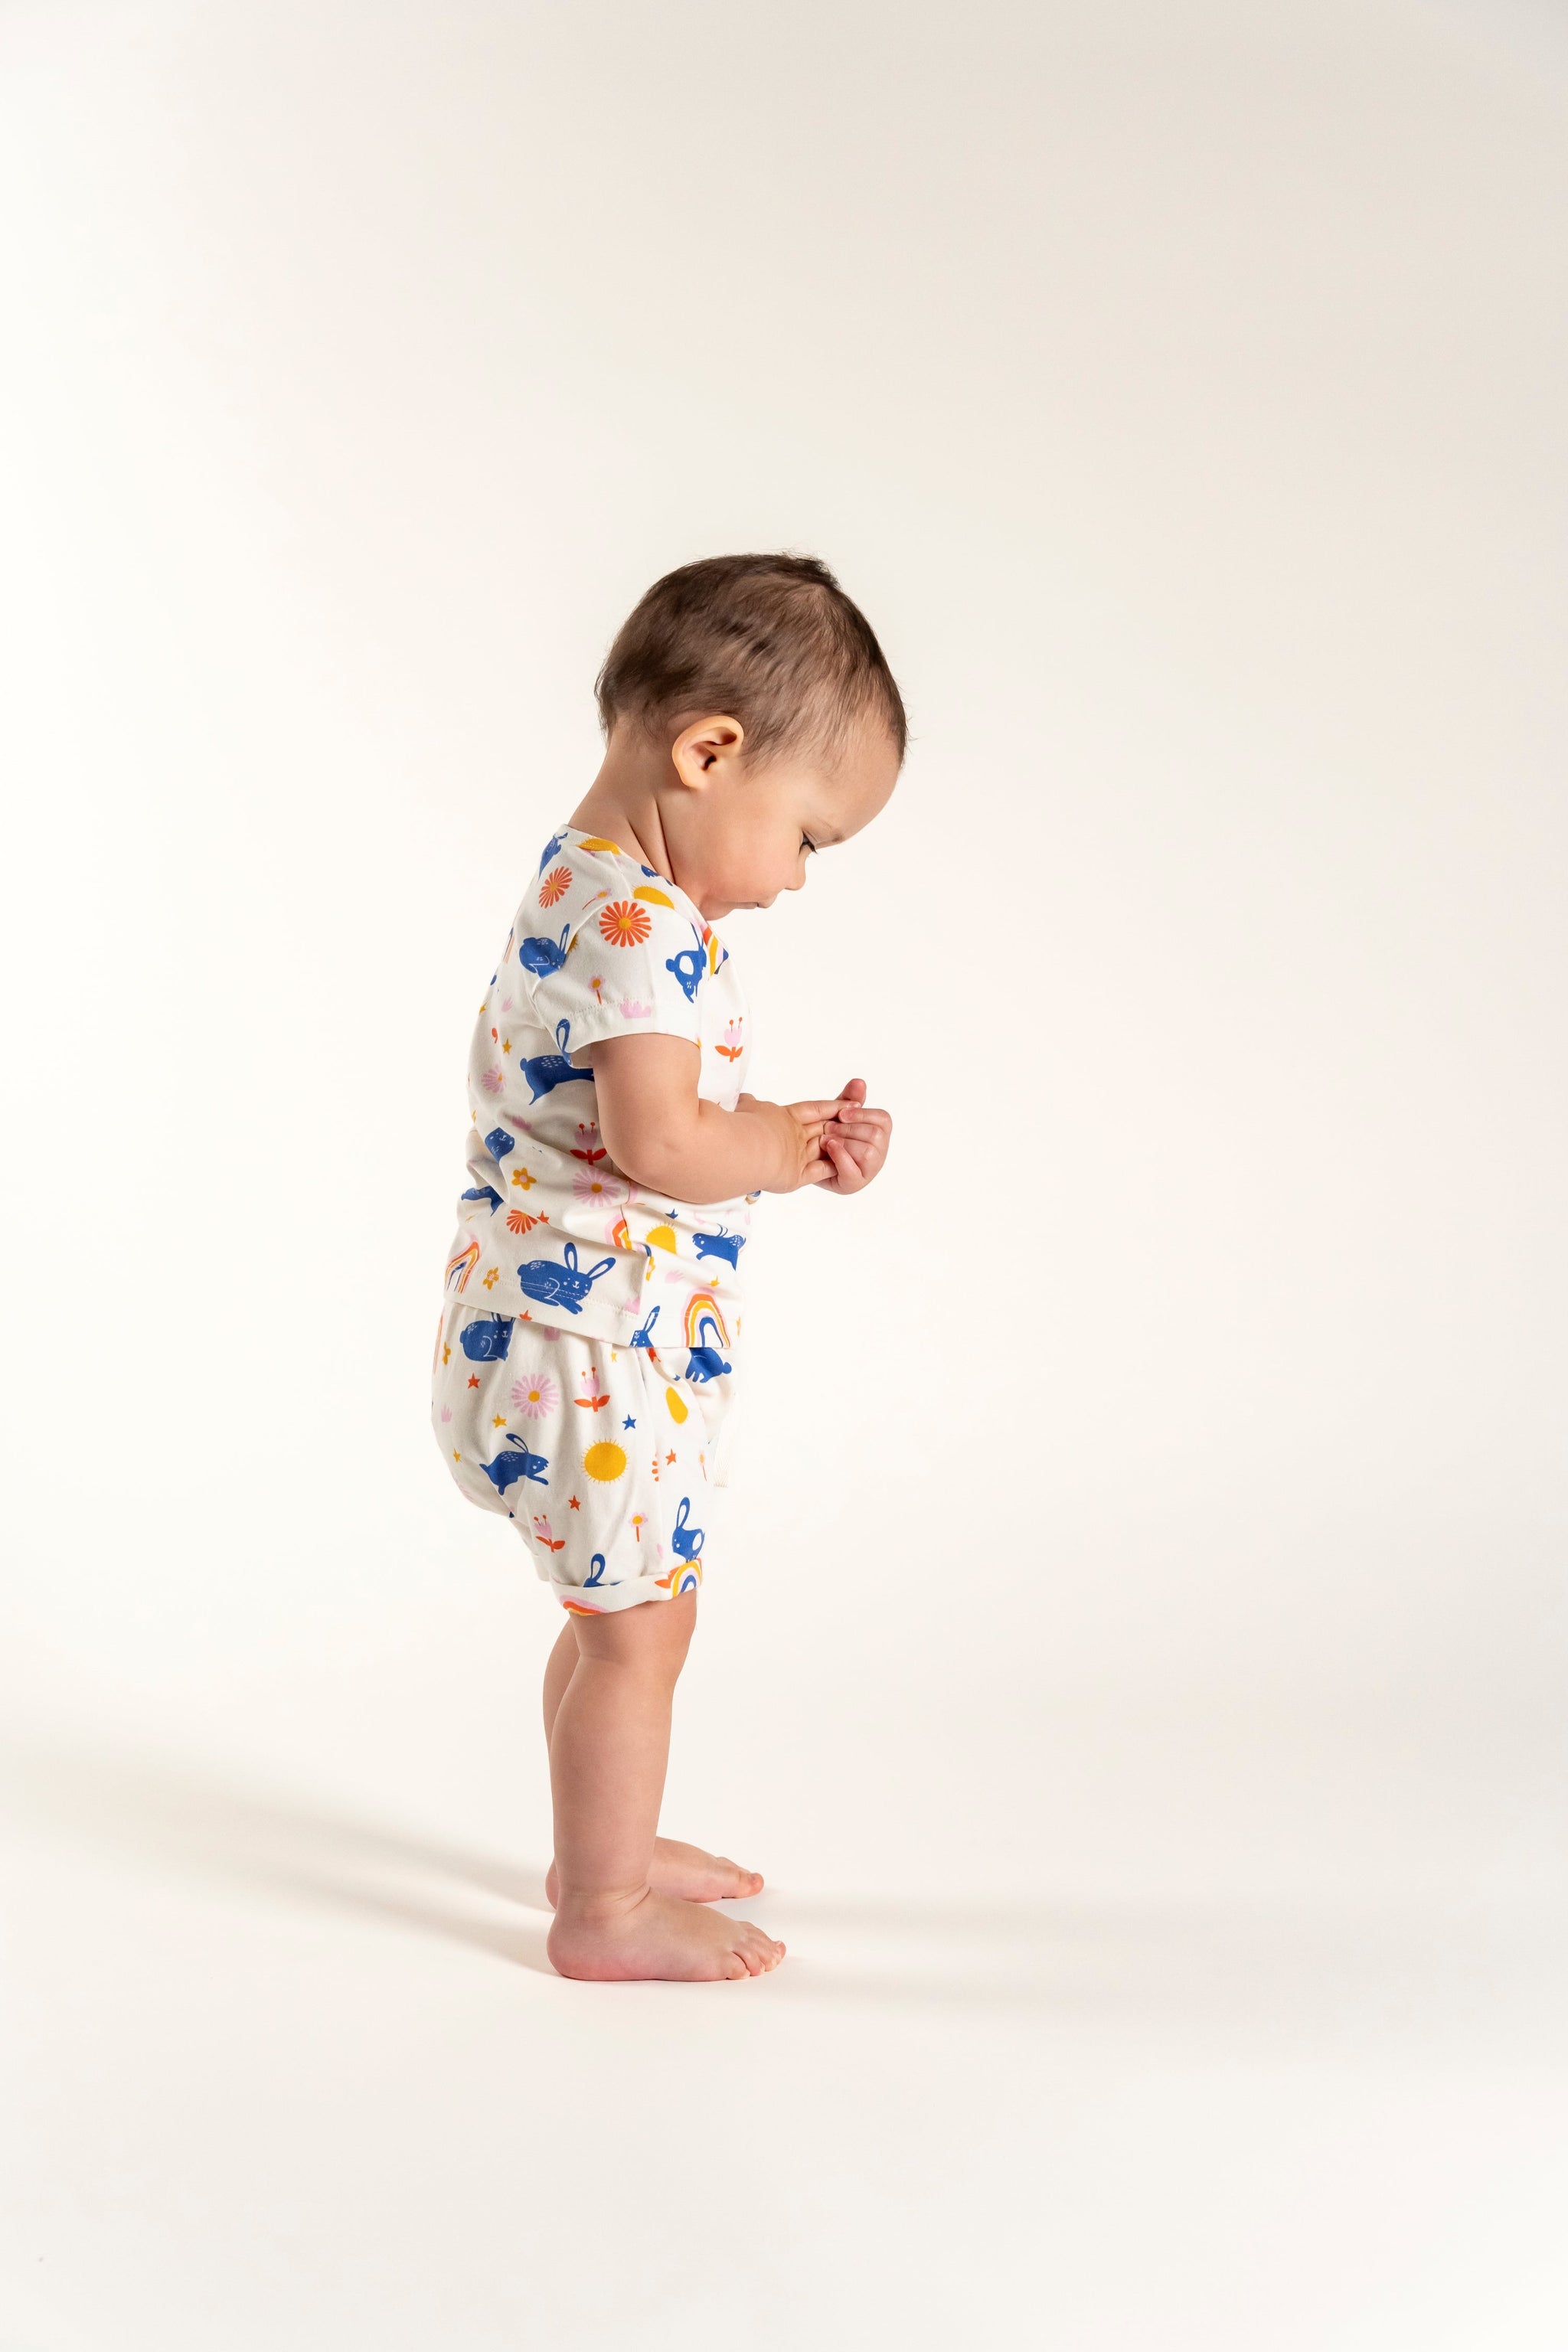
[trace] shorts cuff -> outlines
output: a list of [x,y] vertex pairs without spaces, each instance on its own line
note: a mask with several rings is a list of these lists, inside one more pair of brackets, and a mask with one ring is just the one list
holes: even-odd
[[552,1593],[563,1608],[575,1614],[608,1614],[648,1601],[665,1601],[701,1586],[701,1572],[695,1563],[679,1562],[660,1577],[645,1576],[601,1585],[583,1586],[551,1580]]

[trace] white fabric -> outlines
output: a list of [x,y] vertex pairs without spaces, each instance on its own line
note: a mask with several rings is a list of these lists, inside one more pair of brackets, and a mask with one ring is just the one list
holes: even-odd
[[614,843],[563,824],[549,842],[516,917],[476,1024],[468,1069],[472,1132],[458,1235],[447,1266],[447,1290],[478,1308],[633,1346],[712,1349],[727,1357],[741,1326],[741,1261],[757,1194],[700,1208],[642,1192],[614,1166],[600,1139],[593,1073],[572,1059],[586,1045],[624,1033],[661,1032],[688,1038],[700,1046],[699,1097],[731,1109],[743,1088],[749,1048],[746,1003],[730,952],[684,891]]
[[700,1587],[710,1532],[711,1486],[726,1483],[716,1458],[729,1428],[730,1381],[710,1349],[619,1348],[592,1335],[493,1314],[455,1296],[444,1306],[433,1369],[433,1422],[450,1472],[461,1491],[477,1506],[511,1519],[539,1573],[567,1610],[597,1613],[674,1597]]

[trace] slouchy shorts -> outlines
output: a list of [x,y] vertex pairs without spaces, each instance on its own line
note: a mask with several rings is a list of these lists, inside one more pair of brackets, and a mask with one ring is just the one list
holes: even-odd
[[732,1392],[731,1368],[713,1348],[638,1349],[486,1310],[454,1296],[441,1318],[433,1369],[433,1424],[452,1475],[468,1500],[511,1521],[563,1607],[580,1614],[609,1612],[698,1590],[702,1580],[709,1487],[725,1482],[721,1456]]

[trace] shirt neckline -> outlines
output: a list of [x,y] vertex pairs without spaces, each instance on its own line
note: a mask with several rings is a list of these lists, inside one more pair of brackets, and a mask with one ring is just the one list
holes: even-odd
[[705,938],[715,935],[705,916],[679,883],[654,869],[645,867],[642,859],[605,835],[592,833],[563,822],[554,829],[558,836],[574,839],[578,845],[590,843],[598,846],[588,854],[613,854],[636,869],[638,875],[677,893]]

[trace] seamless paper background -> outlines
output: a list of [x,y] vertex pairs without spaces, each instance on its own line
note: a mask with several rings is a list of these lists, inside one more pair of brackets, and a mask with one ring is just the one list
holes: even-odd
[[[0,2331],[32,2347],[665,2344],[941,2342],[1004,2326],[1073,2347],[1558,2347],[1563,2333],[1564,1504],[1564,234],[1568,37],[1546,7],[1116,0],[1019,8],[273,5],[57,5],[4,17],[6,1100],[6,2194]],[[748,1255],[752,1393],[680,1706],[666,1823],[763,1867],[788,1966],[750,1989],[572,1988],[542,1963],[548,1812],[535,1685],[558,1620],[510,1538],[451,1489],[426,1423],[427,1359],[462,1153],[468,1027],[523,879],[598,761],[590,682],[615,625],[658,572],[700,553],[774,545],[821,552],[873,619],[910,706],[911,756],[887,814],[771,912],[721,925],[755,1008],[754,1088],[787,1099],[862,1075],[896,1120],[889,1170],[863,1198],[764,1201]]]

